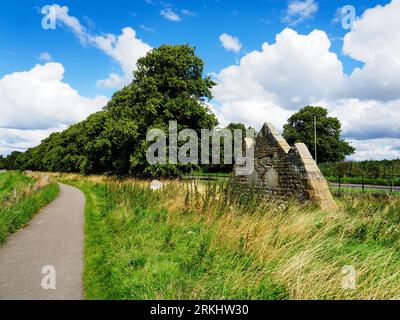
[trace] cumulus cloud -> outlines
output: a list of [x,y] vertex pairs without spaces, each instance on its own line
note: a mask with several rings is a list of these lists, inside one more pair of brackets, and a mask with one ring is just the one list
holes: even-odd
[[398,22],[398,18],[400,15],[400,0],[394,0],[385,6],[378,6],[374,8],[366,10],[362,16],[354,24],[350,32],[345,35],[344,39],[343,52],[352,58],[365,63],[363,67],[355,70],[345,85],[347,92],[347,96],[354,94],[358,97],[387,101],[400,98],[400,28]]
[[106,96],[100,96],[93,98],[88,98],[80,96],[78,92],[69,85],[63,81],[64,69],[60,63],[48,63],[44,65],[37,65],[28,71],[9,74],[0,79],[0,101],[2,101],[2,115],[0,119],[0,127],[22,129],[47,129],[52,127],[56,124],[65,125],[80,121],[106,104],[107,100]]
[[217,102],[215,108],[223,123],[240,120],[259,129],[264,121],[271,121],[280,130],[288,117],[301,107],[309,104],[326,106],[333,116],[338,117],[342,121],[344,137],[353,141],[358,150],[354,159],[400,157],[400,65],[400,28],[397,23],[397,18],[400,14],[400,0],[393,0],[390,4],[366,10],[345,36],[343,50],[345,54],[364,63],[362,67],[356,69],[349,75],[344,74],[343,65],[335,53],[330,50],[331,42],[323,30],[315,30],[303,36],[289,27],[277,35],[274,44],[264,43],[261,49],[246,54],[237,65],[230,66],[222,70],[215,76],[219,85],[214,90],[214,95]]
[[384,102],[373,100],[365,100],[353,98],[354,99],[342,99],[327,101],[320,101],[316,104],[328,107],[331,115],[338,117],[341,121],[343,126],[343,132],[346,137],[350,139],[361,140],[375,139],[392,138],[400,138],[400,100],[395,100],[388,102]]
[[313,18],[315,13],[318,11],[318,4],[313,0],[293,0],[288,3],[288,7],[282,20],[282,21],[291,25],[295,25],[307,19]]
[[400,158],[400,139],[388,138],[383,138],[379,139],[359,140],[352,141],[352,145],[356,148],[356,153],[351,158],[355,160],[360,161],[367,159],[382,160],[389,159],[393,159]]
[[113,34],[109,34],[104,36],[97,36],[93,38],[93,42],[103,51],[119,64],[123,72],[123,75],[119,75],[115,73],[111,73],[107,79],[98,81],[97,84],[102,87],[109,88],[120,88],[130,82],[133,77],[133,71],[136,70],[136,66],[137,60],[151,50],[150,46],[136,37],[136,31],[128,27],[122,30],[122,34],[117,37]]
[[343,78],[343,68],[335,53],[329,51],[330,42],[327,36],[323,31],[315,30],[308,35],[301,35],[291,29],[287,28],[277,35],[275,44],[263,43],[261,51],[250,52],[241,59],[239,65],[234,65],[222,70],[217,76],[218,85],[214,91],[216,99],[224,104],[233,101],[242,101],[250,98],[280,106],[285,109],[293,110],[304,104],[332,95],[339,87]]
[[164,17],[166,19],[174,22],[178,22],[182,20],[181,19],[178,14],[173,11],[172,8],[168,7],[166,7],[160,11],[160,15]]
[[223,47],[228,51],[232,51],[236,53],[239,53],[241,49],[242,46],[239,39],[226,33],[224,33],[219,36],[219,39]]
[[69,8],[66,6],[61,6],[56,4],[51,6],[56,13],[57,24],[71,30],[76,37],[85,45],[91,45],[97,47],[113,59],[121,68],[122,74],[112,73],[105,79],[98,80],[97,86],[111,89],[119,89],[130,82],[133,77],[132,73],[136,68],[136,64],[137,60],[151,50],[151,46],[140,39],[136,37],[136,31],[129,27],[122,29],[122,34],[117,36],[113,34],[97,35],[91,34],[81,23],[76,17],[69,15]]
[[351,31],[345,35],[343,49],[345,53],[353,58],[363,62],[370,62],[374,60],[377,55],[382,55],[392,57],[393,59],[400,60],[400,30],[398,21],[400,13],[400,0],[393,0],[392,2],[384,6],[379,5],[374,8],[368,9],[363,13],[362,17],[356,20]]
[[42,65],[37,65],[28,71],[9,74],[0,79],[0,96],[1,106],[0,129],[0,149],[4,152],[9,148],[24,149],[35,145],[49,133],[84,119],[90,114],[99,110],[107,103],[108,97],[102,96],[91,98],[83,97],[67,83],[63,82],[64,68],[60,63],[49,63]]

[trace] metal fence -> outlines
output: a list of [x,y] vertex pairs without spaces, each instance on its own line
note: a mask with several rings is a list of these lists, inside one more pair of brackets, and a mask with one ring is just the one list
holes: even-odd
[[332,187],[338,188],[339,190],[346,189],[357,189],[363,192],[372,191],[376,191],[390,193],[400,193],[400,175],[381,175],[377,177],[365,174],[357,175],[345,175],[339,172],[334,176],[328,176],[327,179],[330,183]]

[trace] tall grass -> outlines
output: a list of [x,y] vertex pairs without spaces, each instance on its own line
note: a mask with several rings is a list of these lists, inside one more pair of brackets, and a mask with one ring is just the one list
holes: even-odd
[[33,185],[34,185],[35,181],[33,178],[25,176],[17,172],[9,171],[4,173],[0,173],[0,205],[3,206],[10,202],[14,201],[16,197],[23,193]]
[[43,185],[41,180],[26,176],[16,172],[8,172],[0,175],[0,245],[7,241],[8,236],[27,224],[36,213],[43,207],[55,199],[59,192],[59,188],[57,184]]
[[[338,199],[339,209],[334,212],[323,212],[316,207],[292,202],[281,203],[268,201],[258,194],[238,189],[228,183],[217,182],[211,183],[170,181],[162,191],[150,192],[147,182],[131,180],[121,181],[100,177],[84,178],[77,176],[68,176],[69,182],[83,189],[86,195],[86,250],[84,278],[86,297],[90,299],[390,299],[399,298],[400,282],[400,211],[400,199],[395,197],[377,198],[366,195],[347,195]],[[356,271],[356,290],[342,288],[342,268],[346,265],[353,265]]]

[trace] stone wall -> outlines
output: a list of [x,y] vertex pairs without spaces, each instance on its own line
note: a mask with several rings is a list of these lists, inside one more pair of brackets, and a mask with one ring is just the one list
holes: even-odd
[[260,190],[267,195],[272,197],[287,198],[296,198],[301,201],[312,201],[316,202],[325,210],[334,210],[336,206],[327,183],[305,144],[301,143],[296,144],[291,148],[286,141],[276,130],[271,124],[266,123],[256,138],[255,145],[254,164],[254,168],[248,176],[238,176],[236,179],[241,183]]

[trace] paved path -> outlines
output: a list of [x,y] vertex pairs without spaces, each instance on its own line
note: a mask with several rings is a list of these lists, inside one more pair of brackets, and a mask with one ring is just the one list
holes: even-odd
[[[43,299],[48,300],[78,300],[83,298],[82,287],[83,251],[84,195],[77,189],[60,184],[61,191],[59,197],[35,216],[28,226],[11,236],[6,244],[0,247],[0,300],[28,299],[39,300]],[[53,279],[54,270],[56,290],[51,288],[54,283]]]

